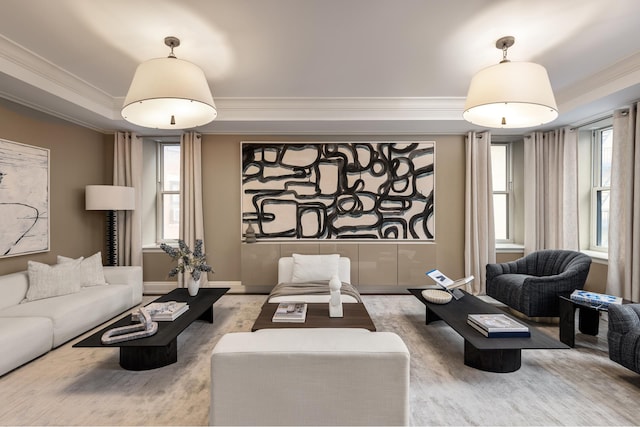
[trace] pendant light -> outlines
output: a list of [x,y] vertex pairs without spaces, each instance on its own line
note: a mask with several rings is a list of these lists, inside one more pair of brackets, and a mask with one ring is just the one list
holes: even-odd
[[180,129],[191,128],[209,123],[216,118],[217,112],[210,89],[203,71],[197,66],[190,62],[178,59],[174,54],[173,50],[180,45],[180,40],[175,37],[165,37],[164,42],[172,50],[167,58],[158,58],[149,60],[139,65],[136,71],[127,94],[121,114],[125,120],[140,126],[159,129]]
[[495,47],[503,51],[503,60],[498,64],[481,70],[472,78],[469,88],[463,114],[464,119],[473,124],[491,128],[523,128],[541,125],[552,121],[558,117],[558,111],[554,96],[546,69],[541,65],[529,62],[512,62],[507,59],[507,49],[513,45],[515,41],[514,37],[508,36],[498,39]]

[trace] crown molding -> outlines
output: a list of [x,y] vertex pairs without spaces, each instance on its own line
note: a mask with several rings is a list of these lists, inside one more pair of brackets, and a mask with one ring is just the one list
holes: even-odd
[[561,90],[556,93],[559,109],[563,112],[567,112],[584,105],[598,100],[610,95],[621,91],[640,83],[640,51],[580,81]]
[[[116,104],[112,96],[27,49],[8,39],[0,34],[0,72],[12,77],[34,87],[107,118],[114,119],[119,116],[119,110],[114,114]],[[23,100],[22,104],[27,105]]]

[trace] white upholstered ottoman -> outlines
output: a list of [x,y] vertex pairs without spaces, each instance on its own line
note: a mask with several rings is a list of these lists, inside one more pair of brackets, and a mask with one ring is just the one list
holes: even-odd
[[213,350],[211,358],[211,392],[210,425],[409,425],[409,352],[400,337],[391,332],[372,332],[362,329],[265,329],[254,332],[229,333],[222,337]]

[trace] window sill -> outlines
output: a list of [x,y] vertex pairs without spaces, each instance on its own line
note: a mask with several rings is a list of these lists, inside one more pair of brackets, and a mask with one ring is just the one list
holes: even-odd
[[510,243],[500,243],[496,244],[496,253],[523,253],[524,251],[524,245],[520,244]]
[[607,265],[608,263],[608,252],[595,251],[591,250],[581,250],[581,252],[591,257],[594,263],[603,264]]

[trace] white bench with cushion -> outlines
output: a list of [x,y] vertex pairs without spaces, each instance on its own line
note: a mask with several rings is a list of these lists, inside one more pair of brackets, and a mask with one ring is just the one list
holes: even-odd
[[408,425],[410,417],[409,406],[409,381],[410,359],[408,349],[399,336],[390,332],[372,332],[362,329],[320,329],[265,329],[254,332],[228,333],[219,340],[211,354],[211,388],[210,425]]

